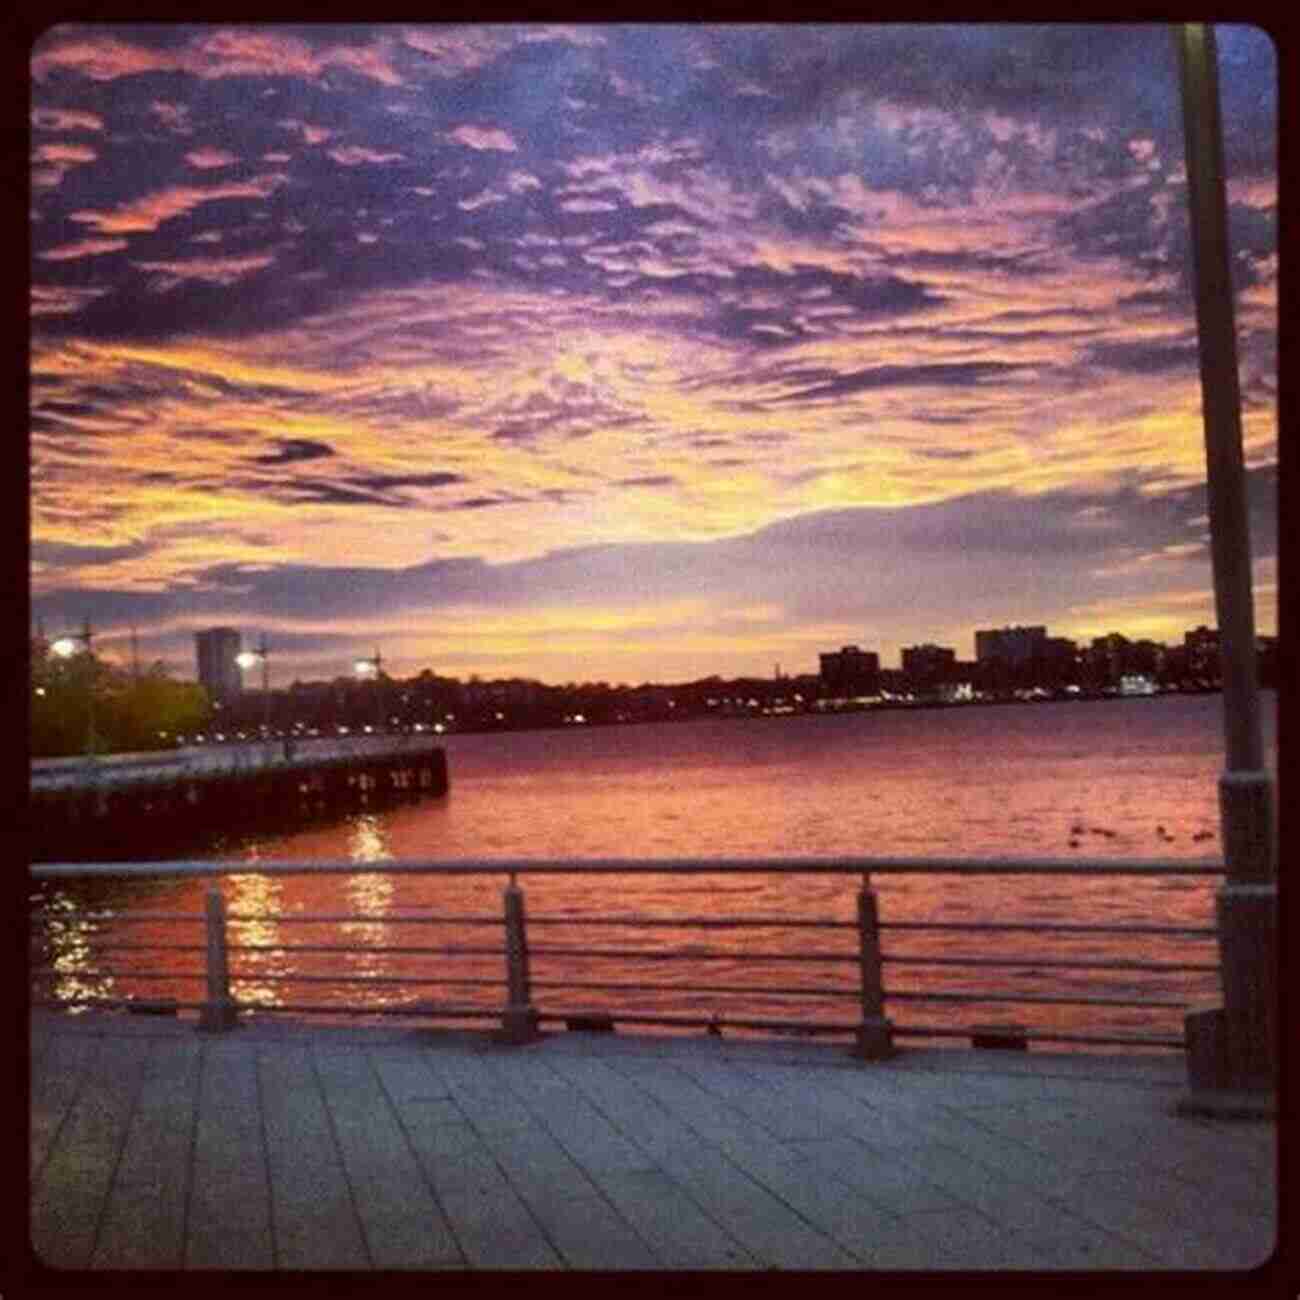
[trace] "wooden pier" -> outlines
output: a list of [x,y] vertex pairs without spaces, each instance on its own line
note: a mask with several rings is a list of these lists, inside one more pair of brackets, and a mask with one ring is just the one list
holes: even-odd
[[140,755],[104,760],[77,760],[33,765],[28,812],[35,857],[46,860],[70,857],[102,857],[106,845],[128,847],[147,837],[151,842],[174,843],[227,831],[303,821],[447,793],[448,771],[445,751],[441,745],[400,737],[387,744],[382,741],[350,746],[335,744],[286,746],[279,742],[226,747],[205,753]]

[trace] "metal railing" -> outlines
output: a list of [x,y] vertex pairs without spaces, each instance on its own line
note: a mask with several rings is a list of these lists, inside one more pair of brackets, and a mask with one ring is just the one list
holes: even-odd
[[[58,914],[62,924],[203,922],[203,944],[112,941],[96,945],[98,951],[202,953],[203,970],[192,973],[99,969],[93,978],[190,979],[205,983],[203,1000],[115,998],[82,993],[39,1003],[45,1005],[198,1011],[200,1028],[214,1032],[234,1027],[241,1011],[414,1016],[435,1020],[496,1020],[507,1041],[528,1041],[544,1022],[722,1028],[854,1036],[859,1056],[888,1056],[895,1037],[995,1038],[1000,1046],[1023,1046],[1031,1041],[1183,1048],[1182,1034],[1091,1032],[1050,1026],[898,1023],[886,1017],[886,1005],[1010,1006],[1187,1009],[1188,1000],[1068,989],[1031,993],[1003,988],[919,990],[885,984],[884,968],[1206,974],[1218,971],[1218,964],[1128,958],[1098,960],[1026,955],[939,955],[881,948],[881,934],[1023,934],[1214,939],[1215,926],[1013,920],[999,921],[881,920],[872,876],[1184,877],[1224,875],[1224,864],[1204,861],[1039,859],[967,860],[838,857],[815,859],[757,858],[742,859],[419,862],[187,862],[34,865],[29,871],[36,882],[95,878],[208,879],[204,914],[129,911]],[[861,877],[855,919],[716,916],[527,916],[520,876],[575,875],[836,875]],[[393,876],[507,876],[501,913],[494,915],[408,915],[352,913],[229,913],[216,881],[223,876],[351,875],[361,872]],[[238,1001],[231,995],[231,964],[253,954],[336,954],[362,952],[428,958],[494,957],[504,962],[501,978],[256,971],[242,978],[277,984],[505,989],[503,1002],[477,1005],[416,1000],[393,1006]],[[836,931],[856,937],[852,951],[787,951],[539,945],[530,942],[529,931],[550,926],[591,926],[633,929]],[[782,985],[532,978],[532,967],[558,959],[606,960],[624,963],[751,963],[856,968],[852,984]],[[373,922],[400,926],[502,927],[499,944],[402,945],[231,943],[226,926],[244,922],[317,925]],[[815,1005],[838,999],[856,1003],[854,1019],[834,1020],[651,1010],[628,1003],[627,994],[796,999]],[[616,995],[598,1004],[565,1005],[551,998],[559,992]]]

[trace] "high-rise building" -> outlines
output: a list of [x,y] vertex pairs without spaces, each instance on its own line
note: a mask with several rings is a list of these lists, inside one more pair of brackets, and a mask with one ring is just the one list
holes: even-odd
[[820,677],[824,689],[833,696],[844,698],[876,695],[880,687],[880,675],[879,656],[874,652],[861,651],[856,645],[844,646],[839,652],[820,653]]
[[212,699],[225,702],[237,697],[243,687],[237,657],[241,651],[242,639],[238,630],[227,627],[216,627],[195,633],[199,681],[207,690]]
[[955,650],[926,643],[915,647],[904,647],[901,652],[901,667],[908,684],[916,689],[929,690],[946,682],[952,673],[955,665]]
[[1015,665],[1022,664],[1041,656],[1047,638],[1045,626],[1005,627],[1000,629],[975,631],[976,660],[980,662],[996,660]]

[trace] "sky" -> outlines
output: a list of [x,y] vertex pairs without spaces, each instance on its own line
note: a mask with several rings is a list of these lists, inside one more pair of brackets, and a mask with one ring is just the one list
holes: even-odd
[[[58,25],[31,52],[30,570],[32,614],[52,637],[92,620],[97,652],[126,664],[134,628],[141,658],[195,677],[194,631],[220,623],[268,640],[273,684],[339,675],[378,647],[389,672],[622,683],[817,671],[817,653],[855,643],[895,667],[902,646],[937,642],[972,658],[974,629],[1026,622],[1084,641],[1111,631],[1169,642],[1214,617],[1181,108],[1174,43],[1166,26],[584,25],[383,26]],[[1217,28],[1258,633],[1277,631],[1277,65],[1271,38],[1257,28]]]

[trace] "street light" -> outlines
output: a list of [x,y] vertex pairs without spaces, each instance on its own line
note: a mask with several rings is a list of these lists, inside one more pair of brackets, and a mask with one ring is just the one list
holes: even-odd
[[69,659],[78,653],[79,645],[83,645],[89,662],[87,705],[88,713],[86,750],[87,756],[93,756],[96,746],[94,708],[94,667],[92,655],[92,646],[94,631],[86,618],[81,632],[67,635],[56,640],[50,647],[52,652],[64,659]]
[[241,652],[236,658],[236,662],[241,669],[250,670],[260,662],[262,669],[262,686],[264,701],[264,714],[263,731],[269,738],[270,730],[270,706],[268,657],[269,649],[263,634],[258,645],[254,650]]
[[357,659],[354,664],[354,671],[360,680],[375,680],[377,731],[383,731],[383,699],[381,673],[382,665],[382,657],[377,647],[373,657]]

